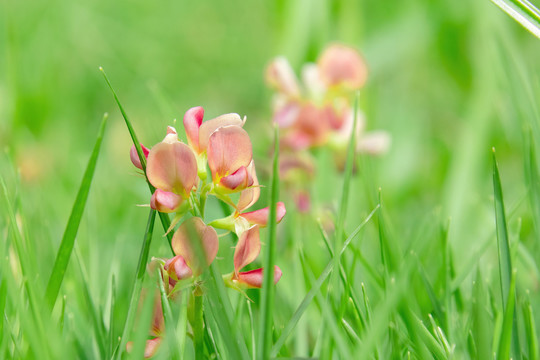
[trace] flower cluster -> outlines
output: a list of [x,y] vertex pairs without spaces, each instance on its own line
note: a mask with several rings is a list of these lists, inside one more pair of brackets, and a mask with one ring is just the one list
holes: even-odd
[[[216,229],[222,229],[236,233],[238,239],[234,254],[234,271],[224,276],[225,285],[241,291],[250,288],[261,288],[263,280],[263,268],[241,271],[255,260],[262,249],[258,231],[268,223],[269,208],[247,211],[260,197],[260,188],[252,156],[252,144],[249,136],[243,128],[245,121],[237,114],[226,114],[203,122],[204,112],[203,107],[193,107],[184,114],[183,123],[187,137],[187,144],[179,140],[177,130],[170,125],[163,140],[150,149],[141,145],[146,161],[146,177],[155,189],[150,201],[150,207],[160,212],[176,214],[168,231],[172,231],[177,223],[182,222],[173,235],[171,243],[175,256],[162,262],[164,279],[169,280],[167,292],[171,297],[178,282],[186,281],[196,285],[196,280],[215,259],[219,249],[219,239]],[[233,209],[231,214],[206,224],[203,220],[206,200],[210,194],[228,205]],[[139,170],[143,168],[134,145],[130,152],[131,161]],[[277,222],[281,221],[286,212],[284,204],[280,202],[277,206]],[[278,282],[282,274],[279,266],[274,267],[274,283]],[[149,344],[154,350],[158,337]],[[158,320],[161,312],[158,308]]]
[[[315,63],[308,63],[302,67],[302,82],[299,82],[289,62],[283,57],[278,57],[271,62],[266,71],[266,81],[275,91],[273,120],[281,128],[281,157],[280,166],[282,179],[290,183],[305,184],[314,176],[315,166],[309,151],[315,147],[328,146],[334,150],[338,167],[342,167],[344,163],[346,144],[353,130],[357,138],[357,151],[374,155],[385,152],[389,145],[390,139],[388,133],[381,131],[365,132],[365,122],[363,116],[359,113],[356,129],[353,129],[354,115],[352,100],[353,94],[363,87],[367,78],[367,68],[363,59],[355,49],[343,45],[335,44],[326,48]],[[304,189],[297,189],[296,197],[299,210],[309,209],[309,193]]]

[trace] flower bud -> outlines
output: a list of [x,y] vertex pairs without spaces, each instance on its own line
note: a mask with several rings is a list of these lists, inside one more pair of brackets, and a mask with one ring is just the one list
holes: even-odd
[[[135,146],[133,144],[130,150],[130,159],[134,166],[142,170],[142,166]],[[141,148],[146,159],[148,158],[149,152],[150,150],[144,146],[145,145],[140,144]]]

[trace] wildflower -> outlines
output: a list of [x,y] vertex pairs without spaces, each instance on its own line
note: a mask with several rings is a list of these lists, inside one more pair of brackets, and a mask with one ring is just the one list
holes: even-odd
[[[134,166],[142,170],[142,166],[135,145],[132,145],[131,149],[130,150],[130,158]],[[146,159],[148,158],[148,155],[150,150],[143,145],[144,144],[140,144],[141,148]]]

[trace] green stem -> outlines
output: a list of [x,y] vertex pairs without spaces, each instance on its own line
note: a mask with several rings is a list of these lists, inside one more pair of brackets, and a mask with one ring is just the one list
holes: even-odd
[[195,357],[196,360],[204,360],[204,340],[203,317],[203,296],[195,294],[194,299],[194,314],[193,333],[194,337]]

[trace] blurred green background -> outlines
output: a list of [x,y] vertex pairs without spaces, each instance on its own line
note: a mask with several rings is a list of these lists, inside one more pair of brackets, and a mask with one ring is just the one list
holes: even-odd
[[[429,248],[432,238],[422,233],[426,227],[452,219],[449,234],[459,272],[471,263],[465,262],[494,232],[491,147],[496,147],[508,211],[515,210],[509,221],[514,240],[525,243],[533,257],[540,254],[528,203],[524,174],[525,145],[529,129],[538,148],[540,131],[538,121],[540,42],[488,0],[462,1],[285,1],[197,1],[3,0],[0,5],[0,171],[13,194],[17,193],[36,252],[36,277],[46,282],[104,111],[110,113],[109,123],[77,243],[89,271],[90,287],[98,301],[105,301],[111,273],[116,273],[119,293],[129,292],[148,211],[135,205],[148,203],[147,189],[128,159],[131,139],[98,67],[104,67],[143,143],[150,147],[161,139],[167,125],[178,119],[192,106],[203,105],[207,119],[229,111],[246,115],[264,185],[271,134],[271,92],[265,87],[263,75],[266,64],[276,55],[286,56],[298,72],[305,61],[314,61],[327,42],[338,41],[360,49],[370,69],[367,87],[361,92],[361,104],[369,129],[387,130],[393,138],[390,153],[375,159],[361,158],[358,175],[354,178],[346,229],[353,229],[375,205],[380,186],[388,218],[404,248]],[[334,174],[332,160],[324,150],[317,153],[321,172],[314,185],[314,205],[330,204],[336,208],[341,188],[341,176]],[[313,245],[314,262],[326,263],[320,240],[303,238],[308,253]],[[489,271],[497,271],[494,239],[484,260]],[[538,277],[522,279],[534,298],[539,294]],[[151,254],[164,256],[168,253],[165,241],[154,241]],[[376,240],[367,238],[361,246],[367,255],[377,253]],[[66,277],[63,294],[77,287],[77,277]],[[294,298],[294,285],[284,275],[282,287]],[[278,257],[286,275],[292,267]],[[20,172],[20,186],[16,186],[16,169]],[[6,225],[6,216],[1,216],[0,224]],[[267,201],[264,191],[260,207]]]

